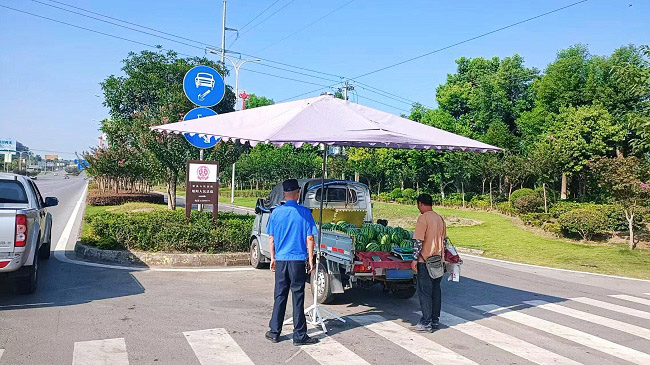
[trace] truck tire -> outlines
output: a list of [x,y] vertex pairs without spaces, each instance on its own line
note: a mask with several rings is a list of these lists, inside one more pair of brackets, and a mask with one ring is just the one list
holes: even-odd
[[330,275],[327,271],[324,265],[320,263],[317,270],[312,273],[311,284],[311,292],[312,296],[314,295],[315,285],[315,279],[318,275],[319,282],[317,299],[318,303],[323,304],[327,304],[332,302],[334,298],[331,288],[331,282]]
[[49,259],[51,254],[51,229],[48,235],[47,243],[40,247],[38,255],[40,259]]
[[255,238],[251,241],[250,252],[250,262],[253,267],[257,269],[262,269],[264,265],[263,266],[262,259],[262,255],[259,246],[259,242],[257,238]]
[[35,292],[37,286],[38,268],[38,255],[35,254],[34,258],[33,269],[29,275],[25,276],[17,277],[15,280],[16,289],[17,293],[22,294],[31,294]]

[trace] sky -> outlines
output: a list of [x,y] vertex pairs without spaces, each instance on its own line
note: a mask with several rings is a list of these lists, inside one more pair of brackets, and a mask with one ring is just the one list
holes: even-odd
[[[298,98],[312,97],[333,89],[315,89],[340,83],[340,77],[348,78],[355,88],[350,100],[398,115],[407,112],[413,100],[435,108],[435,90],[456,68],[455,60],[461,57],[506,57],[518,54],[524,57],[526,66],[542,70],[555,59],[557,51],[578,43],[586,44],[593,55],[607,55],[624,44],[650,44],[650,0],[591,0],[568,8],[367,76],[357,77],[377,69],[451,45],[573,3],[579,0],[518,1],[492,0],[423,1],[409,0],[338,0],[324,1],[290,0],[227,0],[227,27],[241,29],[237,40],[233,31],[228,33],[227,49],[265,59],[260,63],[248,63],[242,67],[239,78],[240,90],[271,98],[278,102],[306,93]],[[130,53],[152,48],[131,41],[155,45],[193,56],[204,56],[205,45],[221,45],[222,0],[186,1],[166,0],[0,0],[0,137],[18,140],[39,154],[52,153],[68,158],[97,144],[99,121],[108,117],[99,83],[111,75],[121,75],[122,60]],[[134,31],[44,5],[49,4],[138,29]],[[100,16],[108,16],[185,38],[177,38]],[[78,26],[70,26],[1,7],[5,6]],[[368,90],[367,85],[400,96],[406,100]],[[269,62],[278,62],[326,73],[321,74]],[[91,11],[101,15],[88,14],[60,3]],[[233,71],[225,82],[234,86]],[[114,36],[99,34],[78,28],[82,27]],[[279,70],[267,65],[288,69]]]

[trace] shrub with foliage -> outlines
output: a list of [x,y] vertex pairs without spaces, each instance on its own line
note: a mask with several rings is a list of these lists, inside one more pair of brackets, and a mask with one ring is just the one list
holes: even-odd
[[608,229],[608,217],[602,210],[593,206],[575,209],[567,212],[559,217],[558,221],[562,228],[564,230],[571,233],[577,233],[585,240],[590,240],[593,235],[606,232]]
[[164,195],[155,193],[118,193],[107,191],[103,193],[98,190],[92,190],[88,192],[87,200],[87,204],[93,206],[104,206],[119,205],[131,202],[141,202],[159,204],[164,204]]
[[545,231],[559,235],[562,233],[562,227],[560,223],[556,222],[544,222],[541,227]]
[[374,195],[374,200],[382,202],[387,202],[391,201],[390,196],[388,193],[380,193],[375,196]]
[[534,190],[527,188],[524,188],[516,190],[510,195],[509,201],[514,205],[515,201],[520,198],[526,196],[536,196],[537,194]]
[[417,191],[411,188],[407,188],[402,191],[402,197],[411,201],[415,201],[416,200],[418,195]]
[[173,211],[163,210],[160,211],[125,213],[107,211],[86,217],[86,223],[90,226],[91,235],[95,240],[87,243],[106,249],[129,249],[147,251],[186,252],[204,252],[208,253],[229,252],[240,252],[248,250],[250,234],[254,217],[227,213],[219,213],[219,221],[215,225],[209,212],[192,212],[188,223],[182,210]]
[[399,188],[394,188],[389,194],[391,200],[397,200],[398,198],[402,198],[402,190]]
[[551,215],[547,213],[529,213],[527,214],[522,214],[520,217],[523,222],[528,225],[539,227],[546,223],[550,223],[552,219]]
[[582,203],[570,201],[559,201],[555,203],[550,207],[549,212],[554,218],[559,218],[563,214],[569,211],[583,207],[594,205],[590,203]]
[[543,211],[544,203],[543,199],[536,195],[529,195],[521,196],[513,201],[512,205],[519,213],[523,214],[530,213],[534,213]]

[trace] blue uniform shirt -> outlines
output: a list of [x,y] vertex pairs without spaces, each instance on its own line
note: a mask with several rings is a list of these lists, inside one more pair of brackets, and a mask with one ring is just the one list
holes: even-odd
[[279,261],[303,261],[307,260],[307,248],[306,244],[308,236],[318,236],[318,229],[311,214],[310,210],[302,206],[298,205],[296,201],[289,200],[285,204],[274,209],[269,219],[266,229],[267,234],[274,237],[275,253],[275,259]]

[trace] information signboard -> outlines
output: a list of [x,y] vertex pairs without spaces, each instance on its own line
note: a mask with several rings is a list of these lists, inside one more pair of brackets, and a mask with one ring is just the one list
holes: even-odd
[[213,219],[216,223],[218,214],[218,178],[219,170],[217,162],[205,161],[195,161],[187,161],[186,170],[186,217],[189,218],[192,207],[192,204],[212,204],[213,210]]
[[214,69],[210,67],[201,65],[190,69],[186,74],[183,81],[183,89],[188,99],[197,106],[210,107],[219,103],[225,95],[225,84],[220,74]]
[[16,152],[16,141],[10,138],[0,138],[0,152]]

